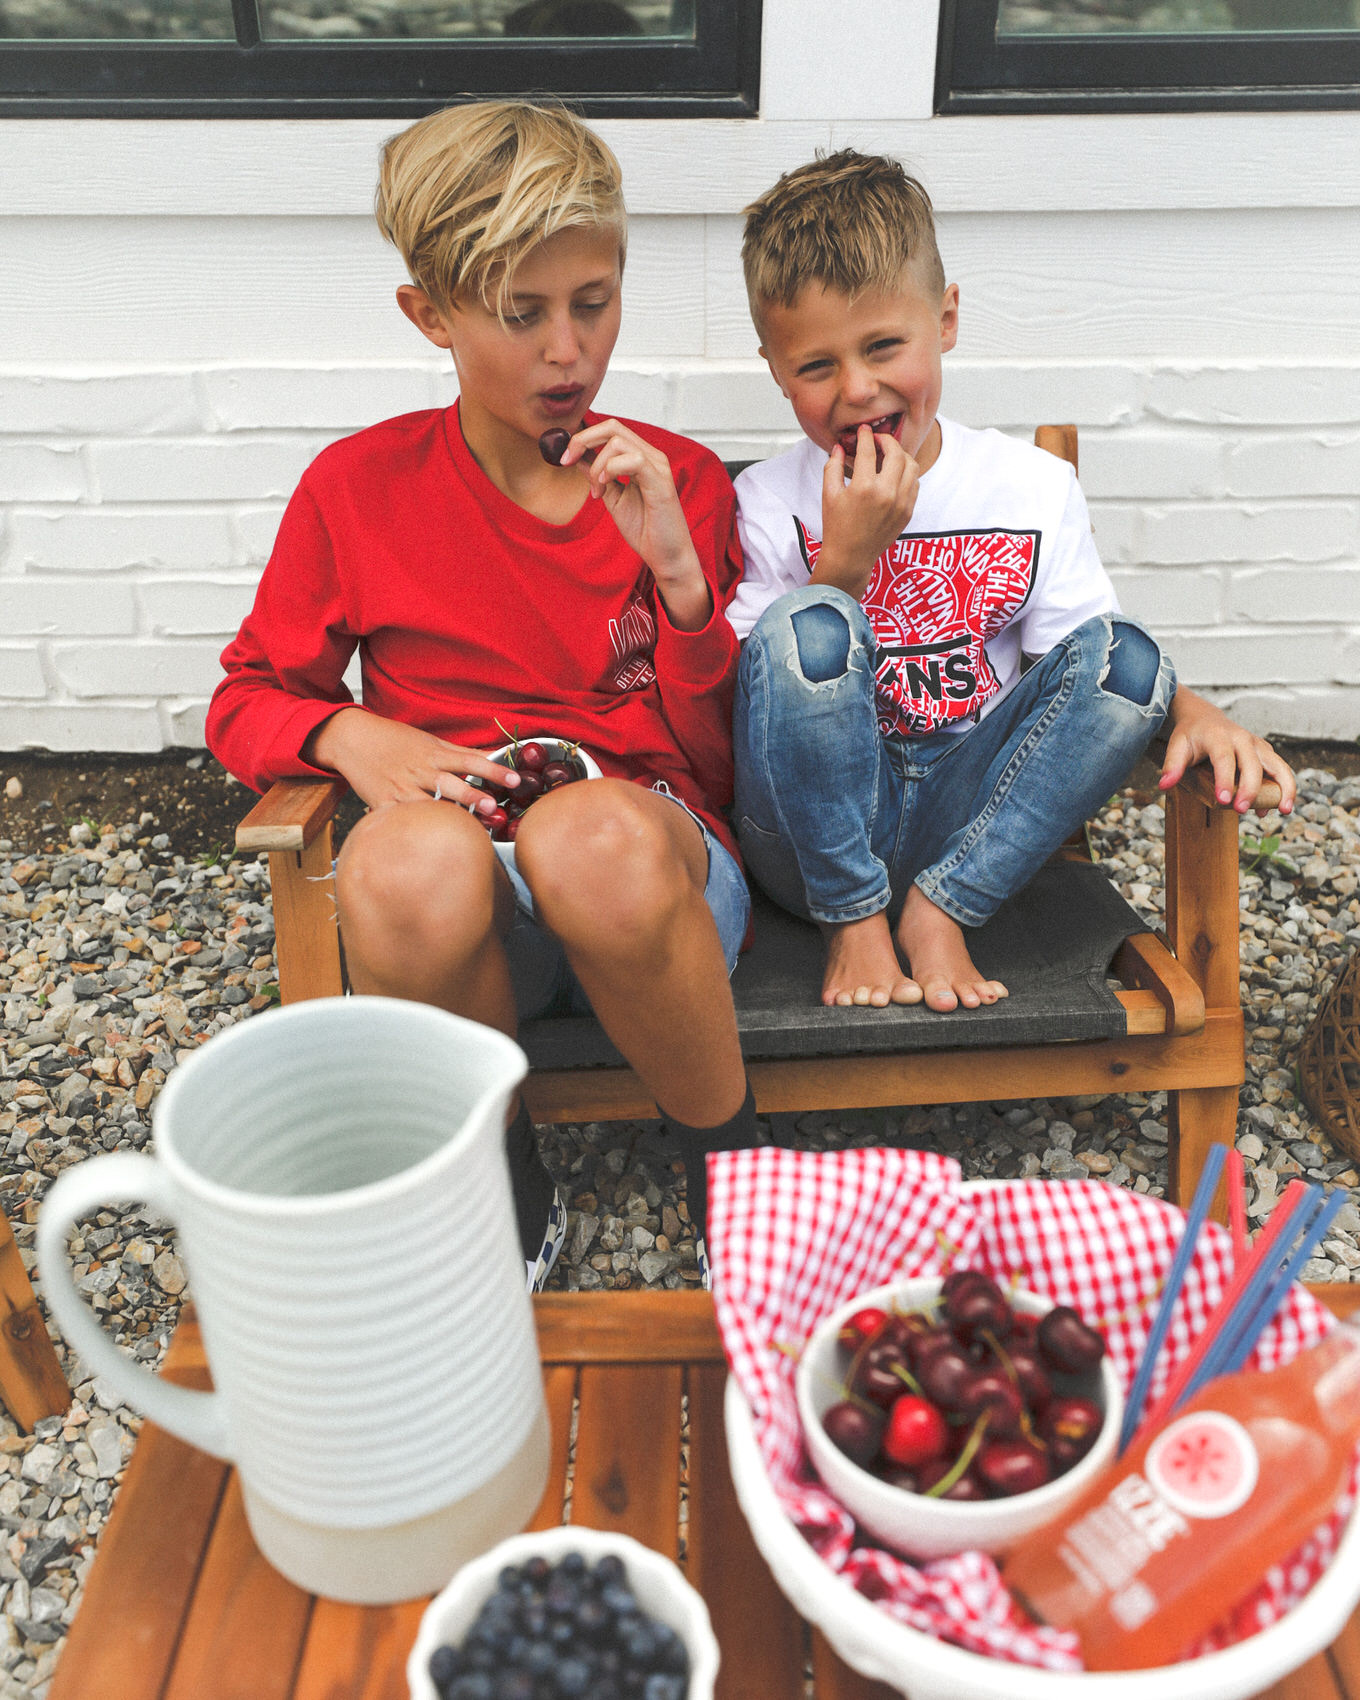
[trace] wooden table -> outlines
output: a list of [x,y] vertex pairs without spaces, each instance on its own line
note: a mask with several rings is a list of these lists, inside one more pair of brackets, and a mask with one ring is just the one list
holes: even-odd
[[[722,1419],[725,1367],[707,1293],[544,1294],[535,1302],[553,1434],[550,1484],[530,1528],[559,1524],[570,1493],[569,1521],[626,1532],[672,1557],[683,1551],[687,1575],[706,1598],[722,1653],[718,1700],[893,1700],[893,1691],[857,1676],[792,1612],[754,1548],[730,1481]],[[234,1471],[147,1423],[134,1453],[49,1693],[50,1700],[408,1700],[403,1670],[424,1603],[362,1609],[312,1597],[288,1583],[261,1558],[248,1531]],[[1360,1700],[1360,1616],[1359,1612],[1330,1650],[1269,1691],[1263,1700]],[[166,1373],[186,1385],[205,1386],[208,1378],[197,1324],[186,1316],[171,1343]],[[573,1405],[577,1405],[576,1454],[569,1478],[568,1445]]]

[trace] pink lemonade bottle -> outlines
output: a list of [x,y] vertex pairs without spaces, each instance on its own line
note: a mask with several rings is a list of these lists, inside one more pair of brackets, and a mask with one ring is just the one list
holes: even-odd
[[1074,1505],[1012,1550],[1003,1564],[1004,1579],[1019,1603],[1041,1622],[1076,1631],[1089,1670],[1137,1669],[1172,1663],[1252,1592],[1268,1571],[1325,1522],[1345,1490],[1360,1429],[1360,1329],[1343,1324],[1288,1365],[1270,1372],[1242,1372],[1212,1381],[1154,1433],[1140,1436]]

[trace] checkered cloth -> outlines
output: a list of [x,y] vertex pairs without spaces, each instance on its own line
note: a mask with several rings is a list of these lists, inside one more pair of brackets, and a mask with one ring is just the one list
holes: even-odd
[[[1053,1669],[1081,1668],[1074,1634],[1033,1626],[1015,1607],[991,1558],[976,1551],[916,1566],[873,1544],[814,1476],[803,1449],[794,1393],[795,1358],[820,1319],[856,1295],[895,1280],[973,1267],[1074,1308],[1102,1330],[1125,1392],[1131,1384],[1157,1310],[1158,1292],[1184,1228],[1184,1214],[1173,1206],[1100,1182],[1011,1181],[963,1187],[958,1164],[936,1154],[881,1148],[820,1155],[764,1148],[713,1155],[709,1162],[708,1236],[717,1316],[728,1359],[750,1407],[761,1455],[784,1509],[826,1563],[899,1621],[976,1652]],[[1307,1592],[1330,1559],[1358,1485],[1353,1476],[1349,1498],[1330,1522],[1270,1573],[1246,1603],[1195,1652],[1227,1644],[1275,1621]],[[1149,1408],[1190,1348],[1232,1274],[1231,1242],[1225,1230],[1208,1223],[1186,1277],[1149,1394]],[[1272,1368],[1321,1339],[1332,1325],[1330,1313],[1298,1287],[1260,1341],[1248,1368]]]

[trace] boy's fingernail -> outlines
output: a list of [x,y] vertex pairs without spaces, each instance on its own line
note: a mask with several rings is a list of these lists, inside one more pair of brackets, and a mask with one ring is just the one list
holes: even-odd
[[1219,791],[1218,795],[1218,799],[1221,804],[1226,804],[1232,799],[1232,793],[1229,789],[1225,788]]

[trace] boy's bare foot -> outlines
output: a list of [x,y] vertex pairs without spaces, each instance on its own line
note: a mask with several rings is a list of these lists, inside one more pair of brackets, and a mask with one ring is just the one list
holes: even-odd
[[896,928],[896,940],[910,965],[912,976],[921,988],[928,1007],[943,1013],[959,1007],[976,1008],[1008,996],[1007,988],[999,982],[984,978],[970,959],[961,926],[929,900],[914,884],[910,889]]
[[861,920],[843,924],[819,923],[827,946],[827,961],[821,997],[824,1005],[841,1007],[860,1006],[886,1007],[889,1003],[914,1004],[922,999],[922,990],[900,967],[885,911]]

